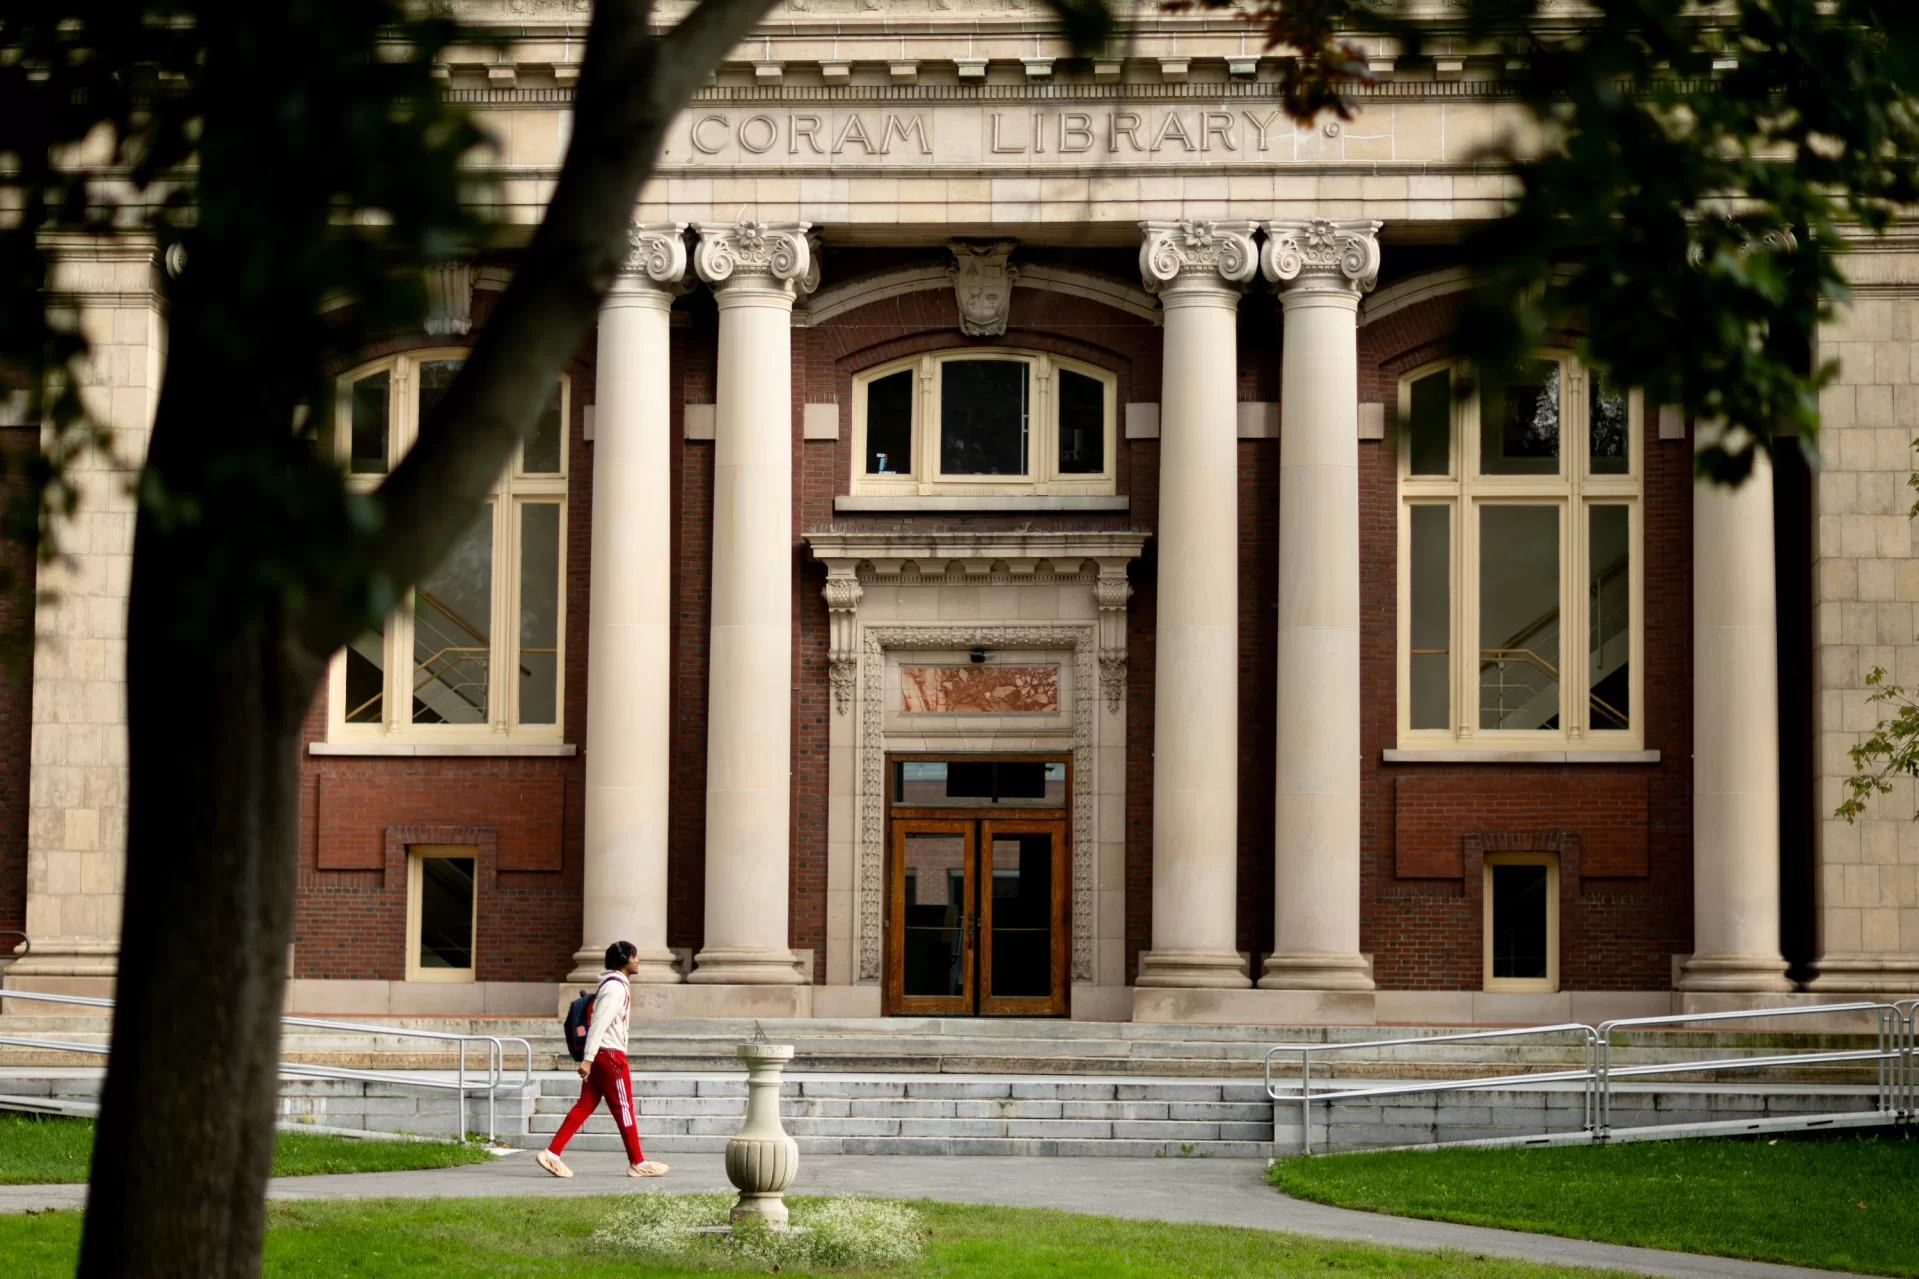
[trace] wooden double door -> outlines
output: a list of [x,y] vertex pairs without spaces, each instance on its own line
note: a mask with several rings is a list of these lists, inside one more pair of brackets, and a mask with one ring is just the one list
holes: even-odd
[[891,824],[885,996],[888,1012],[908,1014],[1064,1015],[1068,1014],[1069,853],[1065,815],[1022,814],[1017,817],[961,815],[894,815]]

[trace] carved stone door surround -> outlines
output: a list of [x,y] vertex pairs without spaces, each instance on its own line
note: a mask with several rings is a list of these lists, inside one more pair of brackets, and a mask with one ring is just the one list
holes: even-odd
[[815,557],[826,565],[833,700],[829,810],[829,895],[828,982],[875,983],[882,978],[887,753],[886,673],[888,653],[988,650],[996,654],[1051,653],[1069,655],[1071,699],[1059,744],[1073,753],[1072,835],[1072,981],[1123,984],[1123,939],[1097,937],[1099,894],[1123,890],[1121,876],[1100,877],[1102,845],[1112,853],[1123,839],[1124,766],[1099,768],[1101,754],[1123,754],[1128,566],[1144,545],[1146,533],[897,533],[821,531],[806,536]]

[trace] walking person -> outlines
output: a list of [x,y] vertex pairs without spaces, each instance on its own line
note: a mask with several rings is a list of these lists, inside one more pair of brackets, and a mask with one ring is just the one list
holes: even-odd
[[648,1177],[664,1175],[669,1165],[644,1158],[635,1121],[630,1074],[626,1052],[630,1011],[630,979],[638,970],[637,947],[624,939],[609,946],[605,957],[606,971],[602,973],[594,998],[578,1071],[582,1082],[581,1096],[572,1107],[548,1148],[536,1154],[537,1163],[554,1177],[569,1178],[574,1174],[560,1158],[567,1144],[604,1098],[618,1127],[629,1159],[628,1177]]

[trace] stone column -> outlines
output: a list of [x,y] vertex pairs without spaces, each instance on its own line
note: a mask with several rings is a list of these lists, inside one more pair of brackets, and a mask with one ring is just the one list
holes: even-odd
[[1790,992],[1780,948],[1777,650],[1772,473],[1769,459],[1761,452],[1747,481],[1734,489],[1699,481],[1694,490],[1694,953],[1685,964],[1679,985],[1686,991]]
[[1267,958],[1259,985],[1268,989],[1370,990],[1373,986],[1359,949],[1360,847],[1360,682],[1356,319],[1359,297],[1374,284],[1379,266],[1378,222],[1319,220],[1265,223],[1264,276],[1279,287],[1284,321],[1281,417],[1275,888],[1275,952]]
[[[126,616],[136,509],[133,482],[146,454],[165,363],[166,335],[159,274],[163,267],[150,241],[55,235],[49,292],[66,302],[90,345],[80,392],[88,417],[111,436],[111,454],[83,453],[71,477],[79,495],[77,512],[54,523],[61,557],[39,568],[33,659],[25,928],[31,937],[31,953],[3,969],[7,987],[51,993],[112,996],[122,919],[127,805],[127,757],[125,673]],[[16,939],[4,937],[0,952],[12,952]],[[31,1011],[19,1003],[5,1011]]]
[[670,690],[671,578],[670,478],[669,314],[687,267],[682,223],[629,227],[630,251],[602,306],[599,325],[590,603],[582,945],[569,981],[589,980],[601,970],[607,945],[622,938],[640,947],[639,983],[679,982],[666,934]]
[[1140,954],[1137,986],[1244,988],[1251,984],[1236,946],[1238,739],[1237,304],[1244,285],[1258,269],[1252,222],[1142,221],[1141,271],[1147,291],[1158,293],[1164,315],[1154,751],[1152,948]]
[[818,283],[807,223],[748,223],[698,225],[697,273],[714,287],[719,310],[708,711],[705,943],[689,981],[718,984],[795,984],[811,981],[796,970],[788,943],[792,581],[793,566],[792,479],[791,311],[795,299]]

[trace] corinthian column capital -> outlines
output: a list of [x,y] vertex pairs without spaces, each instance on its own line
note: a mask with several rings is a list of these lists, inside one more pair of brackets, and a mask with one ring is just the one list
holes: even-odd
[[686,225],[682,223],[646,224],[629,223],[627,230],[627,251],[608,295],[662,295],[668,298],[686,291],[691,285],[686,279],[688,260],[683,233]]
[[1259,261],[1251,238],[1257,224],[1250,221],[1212,221],[1199,219],[1141,221],[1142,241],[1139,260],[1144,286],[1149,293],[1171,292],[1197,287],[1236,294],[1255,275]]
[[1382,225],[1379,221],[1314,219],[1305,221],[1268,221],[1262,225],[1267,237],[1260,258],[1265,278],[1284,292],[1339,293],[1355,298],[1373,289],[1381,262],[1378,232]]
[[699,277],[720,290],[732,284],[780,291],[790,298],[808,295],[819,285],[819,268],[816,239],[809,234],[809,222],[763,223],[748,220],[736,223],[696,224],[700,239],[694,257]]

